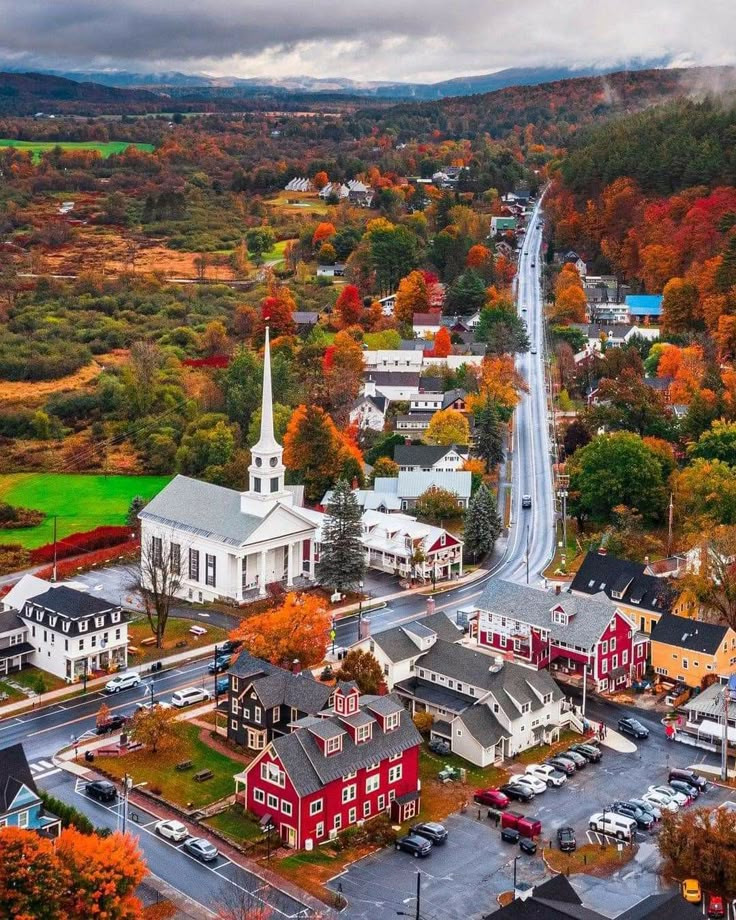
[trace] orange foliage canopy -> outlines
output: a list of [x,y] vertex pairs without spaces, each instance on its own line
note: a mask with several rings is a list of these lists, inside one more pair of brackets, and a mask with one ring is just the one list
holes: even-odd
[[511,411],[517,404],[521,393],[528,391],[528,386],[521,376],[516,370],[513,356],[506,354],[495,356],[486,356],[481,366],[478,382],[480,393],[469,396],[467,401],[471,412],[479,411],[487,401],[492,401]]
[[354,325],[360,321],[363,307],[361,298],[357,286],[348,284],[343,287],[338,297],[335,305],[335,309],[340,326],[343,328]]
[[277,665],[288,666],[297,659],[304,668],[319,664],[327,652],[328,634],[331,618],[324,601],[316,595],[289,593],[279,608],[243,620],[240,626],[231,633],[231,638],[242,640],[244,649],[256,657],[264,658]]
[[440,327],[435,336],[431,355],[435,357],[446,357],[452,353],[452,346],[450,334],[446,327]]
[[322,243],[332,237],[336,232],[335,226],[330,222],[320,222],[314,232],[312,240],[312,245],[316,248],[318,244]]

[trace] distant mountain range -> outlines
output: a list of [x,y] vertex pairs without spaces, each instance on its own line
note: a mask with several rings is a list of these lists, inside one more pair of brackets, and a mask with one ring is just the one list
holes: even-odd
[[[317,78],[302,76],[279,79],[214,77],[204,74],[188,74],[176,71],[137,73],[125,71],[71,71],[39,70],[35,72],[78,82],[125,89],[143,89],[178,97],[185,94],[189,97],[196,95],[197,89],[206,90],[206,98],[216,98],[219,90],[225,96],[312,94],[344,95],[388,99],[411,99],[422,101],[484,93],[516,85],[534,85],[570,78],[602,75],[621,68],[603,68],[595,67],[576,69],[564,67],[538,67],[534,68],[510,68],[483,75],[460,77],[433,83],[409,83],[381,81],[356,81],[345,78]],[[664,61],[636,61],[624,69],[639,70],[664,66]],[[8,73],[21,73],[20,67],[4,67],[0,62],[0,69]]]

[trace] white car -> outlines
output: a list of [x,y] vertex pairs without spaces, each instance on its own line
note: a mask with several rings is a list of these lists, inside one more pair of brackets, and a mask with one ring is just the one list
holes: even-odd
[[546,783],[547,787],[554,786],[562,786],[566,781],[567,777],[561,772],[546,764],[530,764],[526,770],[525,775],[532,776]]
[[167,709],[172,708],[171,704],[164,701],[156,701],[152,703],[150,700],[140,702],[136,703],[136,710],[149,710],[154,708]]
[[171,705],[175,707],[180,708],[197,703],[211,700],[211,694],[203,688],[199,688],[189,687],[175,692],[172,696]]
[[687,805],[690,801],[689,797],[669,786],[665,785],[655,786],[649,787],[649,791],[656,792],[673,799],[680,807]]
[[172,820],[163,820],[156,823],[155,828],[156,833],[165,838],[178,842],[183,840],[190,836],[189,832],[185,825],[179,821],[171,819]]
[[547,783],[535,776],[527,773],[522,775],[513,777],[513,781],[519,784],[529,787],[536,794],[541,794],[547,790]]
[[126,689],[138,686],[141,682],[140,675],[134,672],[123,672],[115,675],[104,687],[104,692],[109,694],[119,692]]
[[662,811],[668,811],[672,813],[679,811],[679,806],[675,800],[668,797],[657,792],[649,791],[642,796],[643,800],[656,806]]

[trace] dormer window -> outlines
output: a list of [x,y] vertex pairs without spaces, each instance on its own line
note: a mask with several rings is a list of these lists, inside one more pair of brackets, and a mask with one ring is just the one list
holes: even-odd
[[80,632],[86,632],[89,624],[87,620],[81,620],[79,623],[79,628]]
[[63,631],[65,632],[69,632],[70,626],[70,621],[67,620],[63,622],[62,627]]
[[365,743],[371,739],[372,731],[372,724],[366,724],[368,725],[359,726],[357,730],[357,734],[356,741],[357,744]]
[[95,627],[98,628],[102,628],[104,624],[104,618],[101,616],[99,616],[95,618]]
[[560,609],[553,609],[552,614],[552,622],[563,625],[567,625],[569,619],[568,614],[564,610]]
[[327,739],[326,746],[325,750],[327,755],[330,755],[339,752],[342,748],[342,736],[340,735],[335,737]]
[[57,616],[51,616],[49,622],[49,626],[53,629],[56,625],[57,620]]
[[120,618],[120,613],[121,612],[117,611],[112,613],[112,622],[115,623],[119,622]]
[[386,718],[384,726],[384,731],[387,732],[393,731],[399,727],[400,713],[396,712],[389,715]]

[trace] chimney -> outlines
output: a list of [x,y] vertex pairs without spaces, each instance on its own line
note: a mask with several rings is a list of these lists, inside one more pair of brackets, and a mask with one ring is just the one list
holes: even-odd
[[598,555],[602,556],[606,556],[607,555],[607,551],[606,547],[601,545],[598,549]]
[[559,596],[561,593],[561,586],[560,584],[556,584],[555,587],[555,595]]
[[302,673],[302,667],[299,659],[294,659],[292,663],[291,669],[293,674],[298,675]]
[[434,598],[427,598],[427,615],[432,615],[435,611],[435,602]]
[[412,446],[412,439],[409,437],[405,437],[404,442],[406,447],[407,446]]

